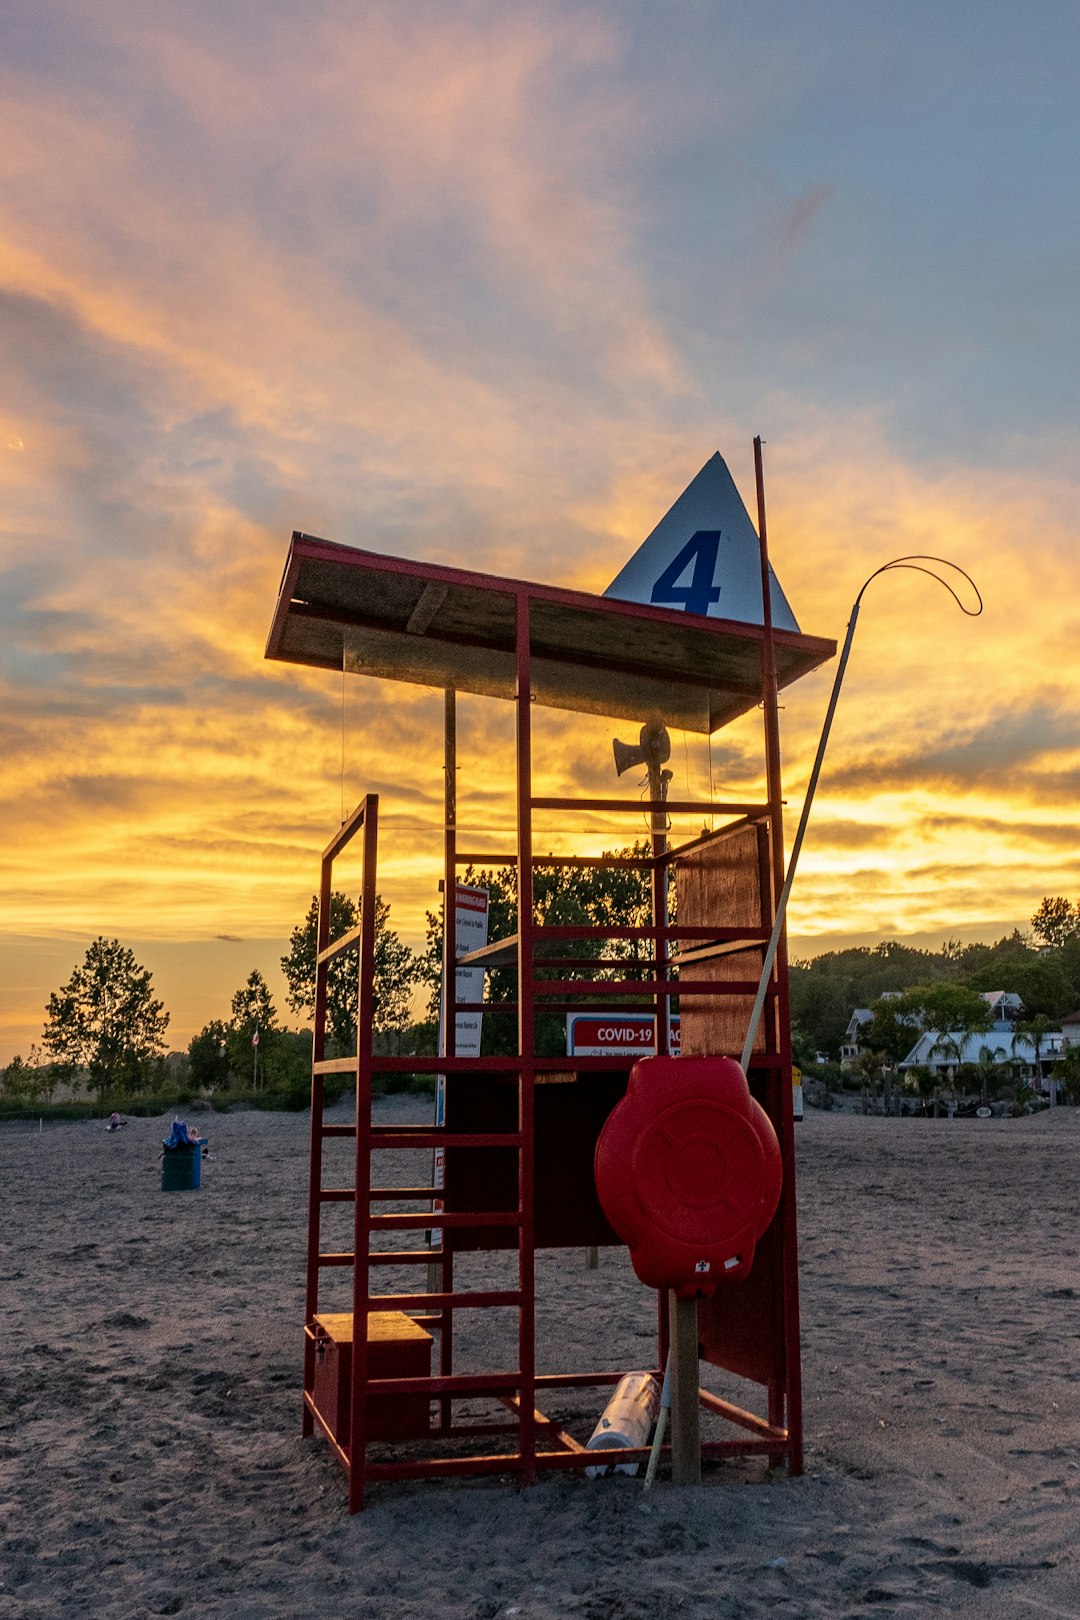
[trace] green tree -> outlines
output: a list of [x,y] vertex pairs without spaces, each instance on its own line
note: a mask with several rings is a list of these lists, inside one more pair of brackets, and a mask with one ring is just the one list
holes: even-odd
[[977,989],[1011,988],[1014,974],[1037,956],[1028,937],[1015,928],[1011,933],[990,944],[976,942],[962,947],[958,957],[959,975],[962,981]]
[[[634,927],[650,925],[652,918],[651,874],[637,867],[537,866],[533,878],[533,916],[537,926]],[[565,954],[595,961],[596,968],[580,970],[593,978],[642,976],[651,950],[647,941],[596,938],[565,942]],[[487,889],[489,896],[489,940],[505,939],[517,932],[518,906],[516,867],[477,871],[469,867],[461,882]],[[441,913],[428,912],[426,948],[419,962],[419,979],[430,987],[429,1017],[438,1019],[442,974],[443,926]],[[505,1016],[484,1018],[483,1047],[486,1054],[515,1050],[518,1033],[512,1019]],[[561,1015],[539,1013],[537,1025],[537,1049],[541,1055],[560,1055],[565,1049],[565,1025]],[[486,974],[486,999],[493,1004],[516,998],[516,970],[502,967]],[[601,856],[642,858],[650,847],[644,842]],[[564,968],[546,970],[540,960],[537,977],[564,976]],[[669,891],[669,912],[674,917],[675,889]]]
[[1008,988],[1019,993],[1026,1015],[1044,1014],[1052,1021],[1059,1019],[1072,1009],[1074,997],[1059,950],[1044,955],[1033,953],[1031,959],[1014,973]]
[[40,1095],[39,1071],[28,1064],[17,1053],[0,1074],[0,1099],[7,1103],[20,1104],[34,1102]]
[[244,986],[235,993],[231,1002],[232,1026],[250,1035],[256,1029],[275,1029],[278,1024],[278,1017],[271,993],[261,972],[256,969],[250,973]]
[[852,1011],[842,981],[825,974],[814,973],[806,967],[793,966],[790,976],[790,995],[793,1036],[803,1061],[813,1062],[816,1051],[835,1054],[844,1041]]
[[942,983],[913,986],[891,1003],[899,1016],[911,1016],[922,1032],[956,1037],[961,1046],[973,1035],[987,1032],[993,1025],[993,1014],[982,996],[964,984]]
[[[860,1079],[869,1091],[873,1112],[877,1113],[877,1094],[879,1081],[884,1081],[888,1057],[886,1052],[866,1049],[859,1052],[849,1065],[849,1072]],[[888,1108],[890,1097],[886,1090],[886,1107]]]
[[1080,936],[1073,935],[1058,951],[1055,958],[1060,964],[1064,974],[1069,1000],[1064,1012],[1069,1013],[1080,1007]]
[[[965,1045],[973,1035],[986,1033],[992,1026],[993,1016],[988,1005],[978,993],[961,984],[941,982],[935,984],[914,986],[890,1003],[899,1017],[910,1016],[921,1032],[936,1036],[929,1055],[942,1057],[948,1064],[951,1082],[961,1062]],[[937,1099],[935,1087],[934,1102],[936,1111]]]
[[906,1073],[903,1081],[904,1089],[926,1101],[932,1101],[936,1118],[938,1099],[938,1078],[935,1071],[926,1065],[913,1065]]
[[1008,1058],[1010,1056],[1003,1045],[991,1046],[985,1043],[980,1046],[975,1069],[976,1078],[980,1088],[981,1102],[986,1104],[992,1091],[995,1095],[1010,1078]]
[[306,1092],[311,1083],[312,1038],[310,1030],[283,1030],[276,1031],[273,1043],[266,1060],[265,1072],[267,1085],[274,1089]]
[[1059,1060],[1054,1064],[1053,1071],[1054,1078],[1058,1080],[1065,1102],[1074,1106],[1080,1103],[1080,1047],[1066,1046]]
[[[857,947],[791,963],[790,977],[792,1018],[796,1031],[811,1036],[815,1047],[834,1052],[841,1044],[854,1007],[872,1007],[887,991],[905,991],[914,985],[955,981],[959,971],[954,943],[947,942],[940,954],[920,950],[896,941],[884,941],[873,947]],[[874,1045],[883,1045],[875,1036]]]
[[0,1072],[0,1096],[11,1102],[51,1102],[59,1079],[55,1066],[43,1061],[40,1048],[35,1042],[30,1048],[27,1060],[16,1054],[5,1070]]
[[279,1030],[277,1013],[271,993],[260,971],[256,969],[250,973],[246,982],[232,997],[231,1018],[226,1037],[227,1060],[231,1071],[242,1083],[249,1074],[257,1086],[260,1071],[265,1077],[270,1067]]
[[162,1003],[152,996],[152,976],[118,940],[99,937],[88,947],[83,963],[75,969],[68,983],[49,997],[43,1041],[65,1078],[72,1080],[85,1069],[90,1087],[102,1101],[109,1090],[122,1086],[136,1091],[151,1081],[155,1059],[164,1053],[164,1034],[170,1018]]
[[1027,1038],[1033,1047],[1036,1083],[1040,1083],[1042,1076],[1042,1050],[1046,1037],[1053,1028],[1053,1021],[1043,1013],[1035,1013],[1016,1020],[1013,1048],[1015,1053],[1016,1038]]
[[227,1088],[230,1072],[227,1048],[228,1025],[220,1020],[213,1020],[193,1037],[188,1047],[189,1077],[191,1085],[198,1090],[207,1092]]
[[921,1028],[911,1010],[899,1010],[899,1003],[901,998],[891,995],[873,1002],[870,1009],[872,1016],[870,1022],[862,1032],[865,1043],[895,1062],[902,1061],[915,1043]]
[[[374,991],[374,1029],[380,1033],[403,1030],[409,1023],[412,989],[417,977],[417,959],[389,925],[390,906],[377,894],[375,904]],[[304,921],[291,933],[289,954],[280,960],[288,987],[288,1005],[294,1012],[314,1018],[318,906],[318,898],[314,895]],[[355,1047],[358,998],[358,974],[356,953],[348,953],[329,964],[327,979],[327,1035],[341,1052]],[[331,895],[330,942],[360,924],[360,908],[346,895],[336,891]]]
[[1059,947],[1080,930],[1080,912],[1064,896],[1047,896],[1042,899],[1038,909],[1031,919],[1031,926],[1036,936],[1049,946]]

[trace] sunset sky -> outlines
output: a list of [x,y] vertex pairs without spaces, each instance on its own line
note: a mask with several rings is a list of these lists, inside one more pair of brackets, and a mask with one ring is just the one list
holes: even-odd
[[[41,1036],[44,1005],[97,933],[119,936],[152,971],[182,1047],[258,965],[284,1000],[276,964],[315,887],[318,853],[346,807],[369,788],[385,795],[384,889],[402,937],[417,944],[438,874],[440,699],[355,678],[341,679],[263,660],[266,634],[292,529],[404,555],[601,591],[716,448],[750,499],[753,434],[764,437],[774,567],[804,631],[839,639],[862,579],[900,552],[945,552],[977,577],[986,614],[968,620],[928,581],[892,575],[869,593],[790,917],[797,953],[855,939],[993,937],[1027,921],[1044,893],[1077,894],[1080,455],[1080,16],[1071,0],[1015,5],[685,1],[619,4],[145,0],[6,0],[0,20],[1,570],[0,1063]],[[472,822],[506,843],[509,714],[476,698],[462,701],[463,793]],[[627,727],[544,717],[538,739],[542,779],[615,792],[609,738]],[[787,692],[782,720],[790,816],[802,799],[832,666]],[[712,769],[720,792],[752,779],[758,739],[751,721],[713,738]],[[676,788],[708,783],[707,744],[675,735]]]

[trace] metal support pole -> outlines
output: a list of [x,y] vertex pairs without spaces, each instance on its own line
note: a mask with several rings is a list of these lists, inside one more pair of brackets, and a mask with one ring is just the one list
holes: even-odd
[[[444,694],[444,863],[443,886],[443,960],[441,1005],[442,1053],[452,1057],[456,1055],[456,792],[457,756],[456,690],[447,687]],[[445,1295],[452,1291],[453,1254],[447,1228],[440,1229],[441,1257],[428,1266],[428,1291]],[[441,1376],[451,1377],[453,1364],[453,1314],[451,1306],[444,1306],[440,1313],[439,1363]],[[437,1077],[436,1124],[444,1123],[439,1107],[445,1108],[445,1075]],[[440,1399],[440,1422],[443,1429],[450,1427],[453,1406],[448,1396]],[[445,1168],[437,1148],[433,1155],[433,1185],[443,1185]]]
[[531,634],[529,598],[521,592],[516,600],[516,786],[517,808],[518,944],[519,1134],[519,1293],[519,1447],[522,1484],[534,1483],[536,1473],[535,1376],[535,1274],[534,1229],[535,1173],[534,1150],[535,1124],[535,981],[533,895],[531,676]]
[[[668,945],[666,934],[668,919],[668,894],[669,866],[662,858],[667,853],[667,836],[668,818],[666,808],[651,812],[651,829],[653,924],[659,930],[656,940],[654,977],[659,981],[667,977]],[[670,1000],[665,996],[656,998],[657,1054],[663,1056],[670,1055]],[[648,767],[649,795],[653,802],[666,806],[670,775],[650,759]]]
[[853,607],[840,657],[811,775],[785,878],[779,895],[773,932],[763,964],[762,973],[742,1055],[742,1067],[746,1068],[767,992],[767,986],[782,934],[788,902],[811,811],[855,632],[860,605],[857,601]]
[[[321,863],[316,934],[316,968],[313,1028],[307,1250],[305,1300],[305,1326],[310,1326],[318,1311],[319,1295],[321,1224],[322,1151],[324,1116],[324,1080],[314,1069],[326,1056],[325,1032],[328,994],[328,965],[317,960],[330,943],[330,921],[332,886],[332,860],[324,855]],[[314,1342],[305,1335],[304,1364],[304,1391],[309,1394],[314,1390],[315,1355]],[[302,1433],[309,1436],[314,1430],[314,1420],[305,1399],[302,1421]]]
[[374,970],[378,818],[378,796],[369,794],[364,801],[362,891],[358,975],[358,1016],[356,1058],[356,1131],[354,1168],[353,1251],[351,1403],[349,1427],[349,1513],[363,1508],[365,1487],[369,1318],[371,1309],[370,1288],[371,1211],[370,1206],[372,1133],[371,1103],[372,1093]]
[[651,1489],[662,1448],[668,1420],[670,1413],[672,1366],[670,1351],[666,1358],[662,1386],[660,1404],[644,1482],[644,1489]]
[[[701,1472],[699,1385],[699,1345],[696,1300],[681,1301],[669,1294],[667,1363],[670,1368],[670,1412],[674,1482],[680,1484],[700,1484]],[[667,853],[667,800],[668,774],[652,763],[649,767],[649,797],[663,807],[652,814],[653,895],[654,925],[658,930],[656,952],[656,977],[666,978],[668,905],[668,865],[661,859]],[[658,994],[656,1004],[658,1054],[666,1056],[670,1051],[670,1000]]]
[[[781,1151],[783,1178],[778,1215],[782,1243],[779,1272],[774,1286],[774,1311],[782,1326],[782,1342],[775,1341],[769,1389],[769,1418],[772,1425],[788,1427],[788,1470],[793,1474],[802,1474],[802,1412],[793,1107],[791,1076],[790,1018],[787,991],[787,959],[784,882],[783,805],[778,702],[761,438],[754,440],[763,619],[763,697],[773,905],[775,909],[772,935],[757,992],[762,1001],[775,965],[778,992],[765,1033],[766,1051],[780,1055],[780,1067],[769,1071],[769,1108]],[[744,1047],[743,1068],[748,1072],[761,1012],[756,1000]]]
[[443,895],[443,1054],[453,1057],[456,1053],[456,792],[457,756],[456,693],[452,687],[444,693],[444,872]]

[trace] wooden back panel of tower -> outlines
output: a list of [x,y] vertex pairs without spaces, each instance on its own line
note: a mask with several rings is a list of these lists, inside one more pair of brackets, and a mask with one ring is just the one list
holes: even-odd
[[[698,1304],[698,1330],[703,1360],[769,1387],[772,1416],[782,1413],[785,1382],[785,1323],[782,1222],[776,1217],[759,1243],[751,1275]],[[679,925],[753,930],[767,935],[773,916],[769,828],[766,821],[738,823],[676,857],[674,863]],[[680,999],[682,1052],[695,1055],[740,1056],[754,997],[742,993],[728,996],[687,996]],[[777,1125],[778,1098],[790,1094],[790,1081],[778,1084],[771,1067],[777,1062],[776,1011],[767,1003],[754,1046],[748,1078],[751,1091]],[[740,948],[727,945],[684,968],[684,977],[718,984],[758,980],[766,943],[760,938]],[[754,1067],[754,1058],[774,1053],[770,1065]]]
[[[772,893],[768,826],[762,822],[736,824],[674,859],[678,923],[687,926],[767,930],[772,925]],[[740,994],[729,996],[686,996],[680,1000],[681,1050],[690,1055],[740,1055],[753,1003],[753,995]],[[741,948],[724,947],[722,953],[708,956],[683,969],[686,977],[721,984],[758,979],[765,945],[756,941]],[[753,1052],[765,1051],[767,1020],[763,1018]]]

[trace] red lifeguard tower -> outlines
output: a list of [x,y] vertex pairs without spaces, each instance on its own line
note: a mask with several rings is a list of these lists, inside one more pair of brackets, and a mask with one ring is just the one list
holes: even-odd
[[[516,969],[516,1002],[477,1006],[517,1018],[517,1051],[511,1056],[456,1056],[453,1017],[446,1018],[444,1057],[375,1057],[372,1038],[374,920],[379,858],[378,797],[369,794],[329,841],[322,858],[313,1066],[303,1425],[323,1433],[348,1475],[350,1511],[361,1509],[368,1481],[470,1473],[515,1474],[526,1484],[540,1469],[584,1467],[598,1458],[542,1410],[554,1391],[615,1385],[628,1369],[536,1366],[536,1251],[618,1244],[596,1198],[592,1160],[600,1128],[627,1086],[630,1057],[538,1057],[535,1025],[541,1013],[649,1000],[657,1013],[658,1052],[667,1055],[667,1014],[678,997],[683,1053],[739,1055],[784,873],[777,691],[834,655],[836,643],[773,627],[767,605],[760,624],[742,623],[379,555],[296,533],[292,539],[267,648],[267,657],[443,689],[445,696],[443,877],[448,919],[464,866],[516,865],[519,903],[518,933],[459,960]],[[801,1472],[802,1436],[791,1064],[786,955],[781,943],[747,1077],[780,1142],[784,1174],[780,1204],[747,1276],[697,1307],[701,1358],[763,1389],[763,1412],[702,1390],[700,1402],[732,1427],[701,1445],[704,1455],[759,1454]],[[657,711],[675,727],[707,735],[761,705],[765,798],[759,802],[538,797],[533,792],[533,704],[638,723]],[[461,691],[515,704],[516,848],[480,850],[460,841],[456,809],[456,695]],[[540,927],[532,903],[534,873],[544,866],[632,865],[651,877],[653,919],[638,927]],[[587,854],[540,855],[534,843],[534,816],[639,815],[654,817],[650,853],[613,860]],[[395,1071],[445,1075],[445,1116],[440,1125],[379,1126],[372,1122],[372,1077]],[[461,1371],[455,1361],[455,1322],[462,1313],[497,1309],[517,1314],[516,1363],[497,1372]],[[326,1057],[326,975],[330,963],[348,951],[359,957],[358,1049],[347,1058]],[[362,850],[361,924],[335,941],[328,936],[334,863],[355,839]],[[446,1185],[386,1185],[379,1155],[417,1148],[443,1151]],[[596,936],[642,941],[648,978],[596,979],[597,957],[580,953]],[[455,1286],[455,1258],[516,1250],[514,1285],[480,1290]],[[355,1075],[356,1123],[326,1123],[324,1075]],[[326,1144],[335,1137],[355,1139],[353,1185],[325,1185]],[[320,1283],[328,1267],[351,1271],[351,1310],[320,1311]],[[350,1206],[352,1249],[323,1248],[323,1211],[332,1203]],[[716,820],[716,831],[668,841],[666,817]],[[499,1403],[500,1421],[470,1422],[459,1407],[482,1400]],[[667,1352],[667,1314],[661,1299],[653,1369],[663,1369]],[[642,1461],[646,1450],[604,1451],[603,1462]],[[389,1292],[378,1283],[394,1274],[419,1280]],[[416,1246],[433,1226],[442,1232],[437,1248]],[[668,882],[677,892],[677,921],[669,922]],[[762,535],[762,580],[770,577]]]

